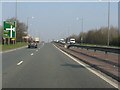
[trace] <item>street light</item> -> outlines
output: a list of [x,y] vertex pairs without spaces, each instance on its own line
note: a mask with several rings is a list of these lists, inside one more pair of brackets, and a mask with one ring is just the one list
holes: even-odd
[[28,31],[29,23],[29,18],[35,19],[34,18],[36,17],[31,16],[33,17],[27,17],[27,33],[28,35]]
[[33,19],[36,18],[32,16],[31,18]]
[[[29,22],[29,18],[35,19],[34,18],[36,17],[31,16],[33,17],[27,17],[27,34],[28,36],[28,32]],[[27,41],[28,43],[28,38]]]
[[79,17],[76,18],[77,22],[79,20],[81,20],[81,24],[82,32],[81,43],[83,43],[83,17],[79,19]]
[[107,39],[108,37],[107,42],[107,46],[109,46],[109,36],[110,24],[110,0],[108,3],[108,35]]
[[[15,11],[15,16],[16,24],[17,22],[17,0],[16,0]],[[17,29],[17,24],[16,25],[16,31]],[[16,45],[16,40],[14,42]]]
[[16,21],[17,19],[17,0],[16,0],[16,4],[15,15]]

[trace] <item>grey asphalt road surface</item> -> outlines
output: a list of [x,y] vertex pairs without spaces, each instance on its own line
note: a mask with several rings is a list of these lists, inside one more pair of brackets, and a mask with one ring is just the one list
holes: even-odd
[[18,50],[2,54],[2,66],[3,74],[2,87],[5,88],[114,88],[114,87],[91,72],[82,66],[75,62],[70,58],[64,54],[54,47],[52,43],[46,43],[43,45],[44,44],[39,45],[37,49],[31,49],[25,48]]

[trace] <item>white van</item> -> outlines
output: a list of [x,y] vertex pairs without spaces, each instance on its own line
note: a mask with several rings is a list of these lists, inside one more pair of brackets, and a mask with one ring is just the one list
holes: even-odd
[[71,38],[70,40],[70,44],[75,44],[76,43],[74,38]]

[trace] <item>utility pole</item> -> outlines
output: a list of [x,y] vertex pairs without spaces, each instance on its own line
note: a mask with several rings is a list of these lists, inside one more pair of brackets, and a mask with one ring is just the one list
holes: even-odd
[[107,37],[108,35],[107,39],[108,37],[107,41],[107,45],[109,48],[109,43],[110,39],[109,41],[110,37],[109,33],[110,27],[110,0],[108,3],[108,33]]

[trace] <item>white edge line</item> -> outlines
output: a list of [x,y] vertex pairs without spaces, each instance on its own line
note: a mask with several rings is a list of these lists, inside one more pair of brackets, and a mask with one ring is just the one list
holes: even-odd
[[93,73],[102,79],[116,88],[118,88],[118,84],[117,84],[105,77],[101,74],[95,71],[88,67],[84,64],[76,59],[72,56],[63,51],[57,47],[53,44],[55,47],[56,48],[63,53],[69,57],[73,60],[81,65],[87,69],[91,72]]
[[19,65],[23,63],[23,61],[20,61],[20,62],[16,64]]

